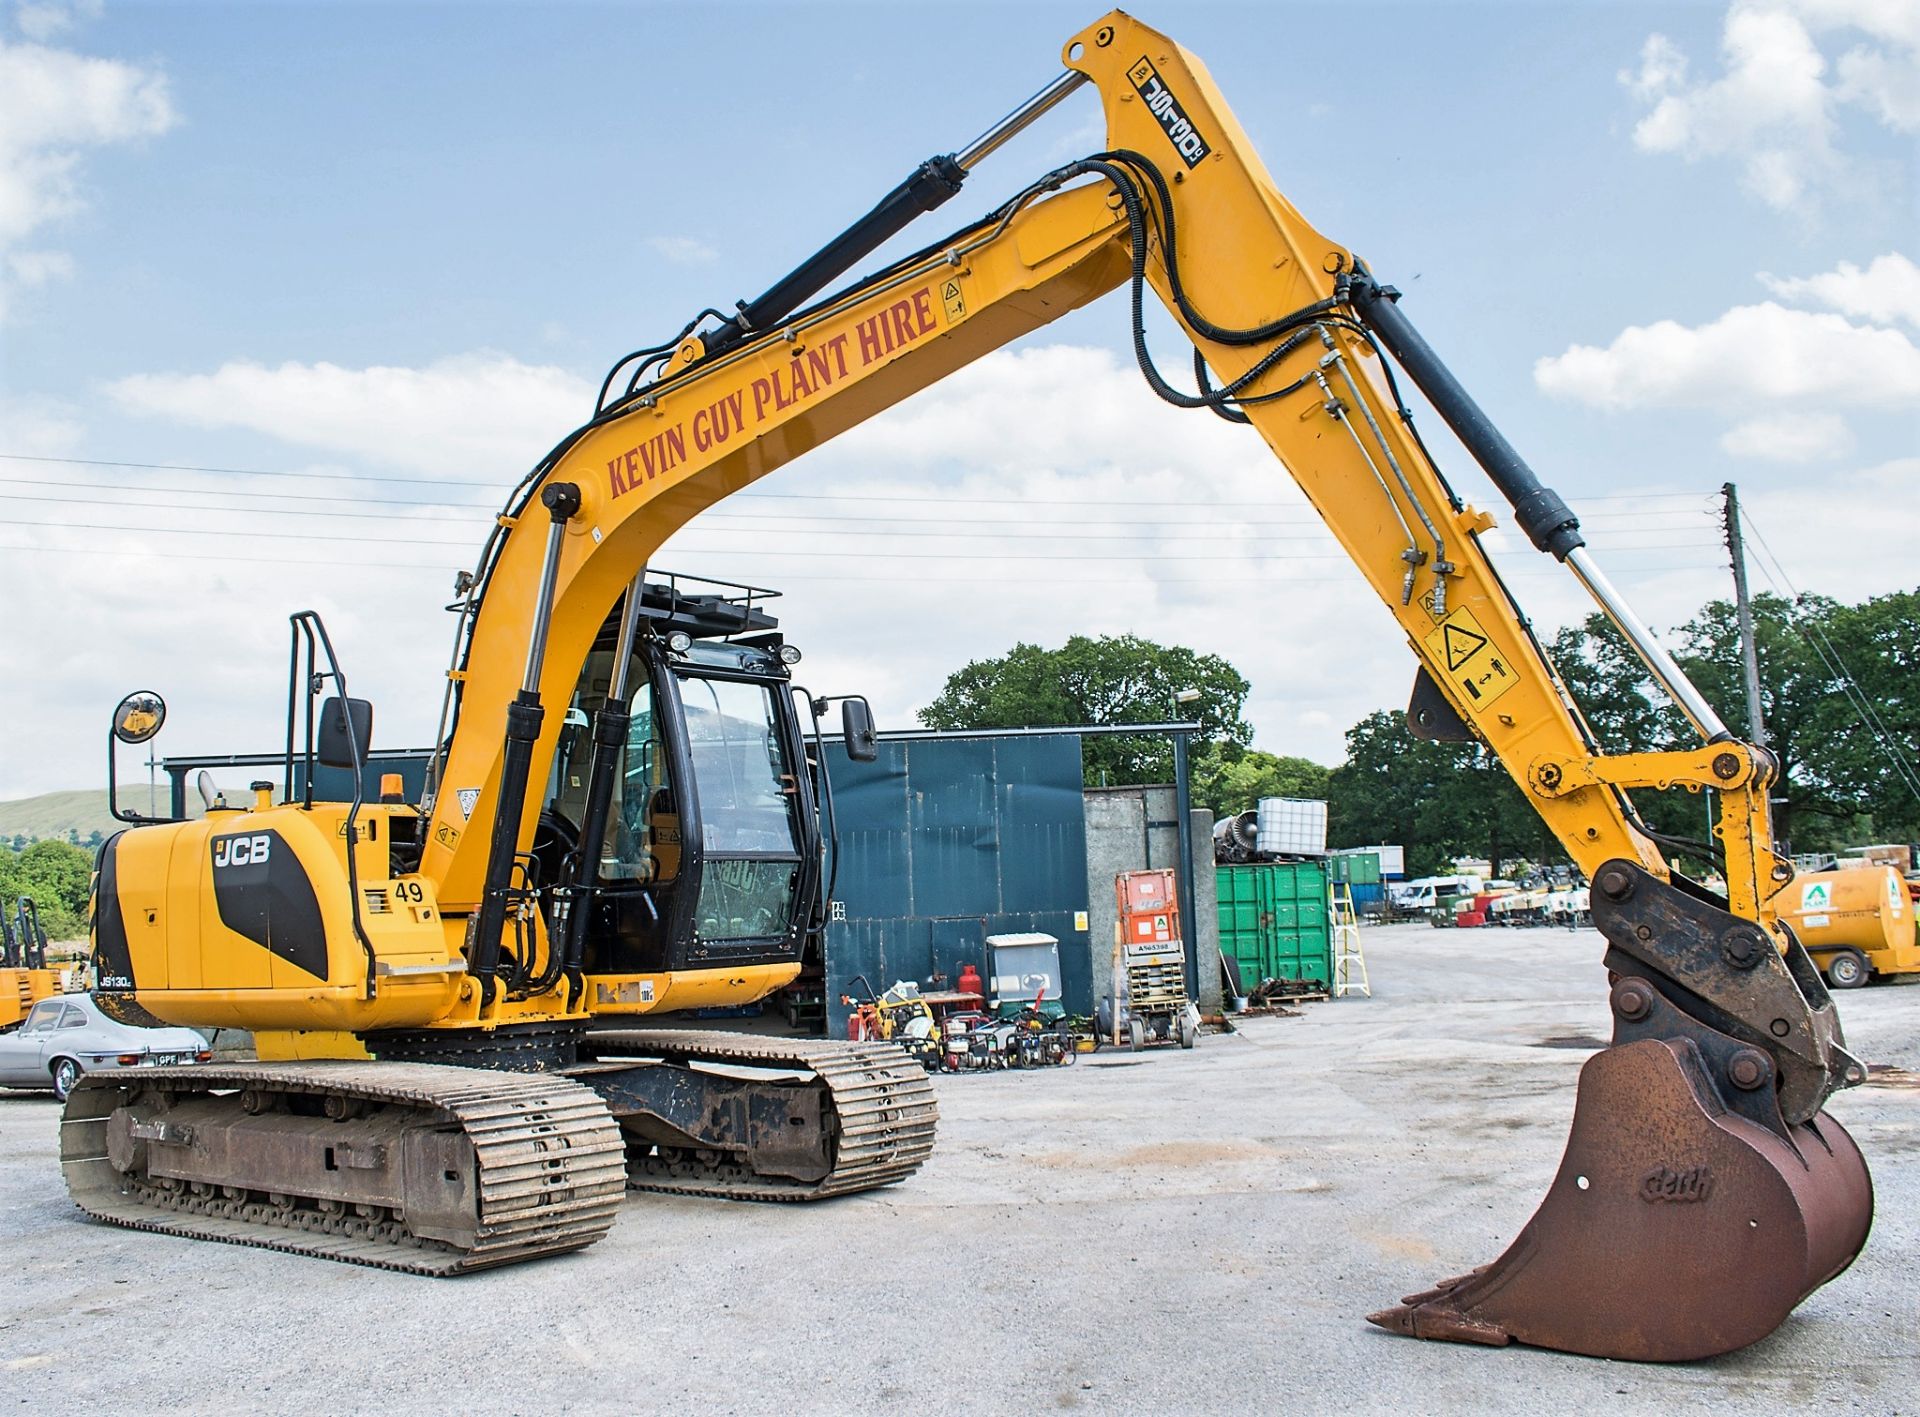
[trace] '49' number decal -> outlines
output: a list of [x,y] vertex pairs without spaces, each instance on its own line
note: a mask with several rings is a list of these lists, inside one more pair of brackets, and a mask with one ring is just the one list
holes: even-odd
[[398,901],[408,903],[423,903],[425,898],[424,887],[417,881],[401,880],[394,882],[393,888],[394,898]]

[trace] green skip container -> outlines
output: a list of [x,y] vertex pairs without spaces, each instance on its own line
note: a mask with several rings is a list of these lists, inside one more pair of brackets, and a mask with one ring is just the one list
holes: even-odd
[[1332,975],[1332,935],[1329,914],[1329,887],[1326,866],[1317,860],[1216,866],[1215,876],[1222,950],[1238,963],[1242,984],[1249,992],[1266,978],[1311,979],[1330,986]]

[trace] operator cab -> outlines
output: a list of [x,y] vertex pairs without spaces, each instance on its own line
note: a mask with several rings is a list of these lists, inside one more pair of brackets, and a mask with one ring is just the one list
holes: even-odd
[[[759,602],[773,593],[735,586],[737,594],[689,594],[676,582],[646,585],[627,675],[630,719],[599,848],[579,857],[597,864],[588,903],[585,974],[645,974],[798,960],[820,912],[822,849],[814,784],[788,666],[799,658]],[[587,815],[593,758],[592,722],[613,691],[620,616],[617,610],[604,625],[582,670],[556,753],[535,850],[547,882],[558,880]]]

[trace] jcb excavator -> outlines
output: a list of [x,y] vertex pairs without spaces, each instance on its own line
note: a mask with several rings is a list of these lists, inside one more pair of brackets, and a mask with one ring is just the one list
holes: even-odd
[[[1593,883],[1615,1039],[1584,1066],[1566,1157],[1539,1211],[1500,1259],[1371,1317],[1411,1336],[1655,1360],[1699,1358],[1753,1343],[1859,1252],[1873,1209],[1865,1161],[1823,1102],[1863,1077],[1816,972],[1774,906],[1793,869],[1773,848],[1767,805],[1777,760],[1733,736],[1604,576],[1571,512],[1494,429],[1363,260],[1310,226],[1274,185],[1200,63],[1168,38],[1115,11],[1066,43],[1063,74],[961,151],[924,162],[861,219],[764,294],[616,363],[594,411],[515,487],[463,595],[442,752],[422,803],[312,800],[313,763],[363,760],[372,711],[348,696],[321,626],[297,616],[283,797],[116,835],[100,857],[93,939],[102,1000],[177,1024],[252,1028],[271,1062],[87,1079],[69,1104],[61,1144],[74,1195],[90,1213],[125,1224],[445,1273],[586,1245],[603,1233],[620,1186],[795,1198],[886,1182],[918,1165],[934,1125],[931,1096],[877,1048],[586,1027],[591,1020],[753,1000],[790,978],[822,897],[817,787],[778,646],[729,611],[708,622],[639,574],[672,531],[785,462],[1014,338],[1124,286],[1141,374],[1162,399],[1250,426],[1306,494],[1399,623],[1420,665],[1409,716],[1423,734],[1489,744]],[[1462,501],[1424,448],[1399,385],[1405,375],[1510,502],[1519,529],[1591,591],[1701,734],[1698,749],[1621,757],[1602,752],[1479,542],[1495,517]],[[1040,176],[980,219],[823,296],[857,262],[954,193],[988,154],[1085,84],[1105,108],[1106,148]],[[1724,899],[1675,873],[1628,791],[1680,787],[1713,794]],[[1150,289],[1193,341],[1193,391],[1177,388],[1151,361],[1142,315]]]

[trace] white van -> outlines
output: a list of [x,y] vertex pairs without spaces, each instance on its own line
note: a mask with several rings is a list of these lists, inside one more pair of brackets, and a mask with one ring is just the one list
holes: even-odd
[[1483,888],[1484,883],[1480,877],[1457,875],[1419,878],[1390,886],[1390,898],[1396,911],[1405,914],[1423,914],[1435,908],[1439,900],[1451,896],[1476,892]]

